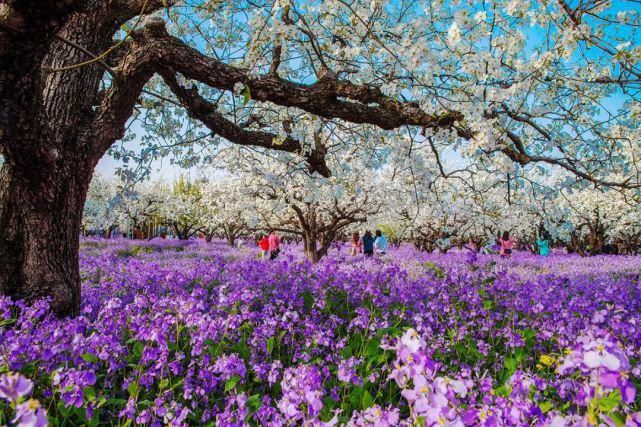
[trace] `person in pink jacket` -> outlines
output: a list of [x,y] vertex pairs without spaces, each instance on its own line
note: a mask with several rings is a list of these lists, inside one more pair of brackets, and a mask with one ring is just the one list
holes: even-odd
[[271,254],[270,256],[270,260],[273,260],[278,257],[278,256],[280,252],[280,240],[278,236],[275,231],[272,230],[268,237],[269,245],[269,250]]
[[504,231],[502,236],[499,240],[500,246],[500,256],[503,258],[507,258],[511,256],[514,243],[515,242],[511,239],[508,231]]

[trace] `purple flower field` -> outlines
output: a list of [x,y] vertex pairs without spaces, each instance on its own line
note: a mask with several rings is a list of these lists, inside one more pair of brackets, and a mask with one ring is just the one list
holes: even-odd
[[445,255],[420,253],[408,246],[392,250],[383,258],[349,257],[347,246],[313,265],[302,257],[300,248],[289,246],[275,262],[259,260],[254,248],[232,249],[220,243],[149,242],[82,240],[83,310],[78,318],[58,320],[51,315],[45,300],[30,307],[0,296],[0,425],[45,425],[44,410],[52,425],[446,425],[457,426],[576,425],[641,426],[641,257],[614,256],[584,258],[557,253],[546,259],[521,252],[504,261],[495,256],[452,252]]

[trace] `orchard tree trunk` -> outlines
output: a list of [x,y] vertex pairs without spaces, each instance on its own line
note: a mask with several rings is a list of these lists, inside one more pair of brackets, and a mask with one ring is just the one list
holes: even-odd
[[[111,127],[94,127],[97,116],[99,85],[104,73],[102,66],[94,64],[64,72],[53,72],[49,70],[85,61],[88,56],[71,44],[77,44],[90,51],[101,52],[112,43],[112,35],[120,25],[114,15],[108,15],[109,1],[70,2],[50,1],[27,6],[14,2],[6,3],[0,22],[0,97],[0,151],[5,161],[0,172],[0,293],[29,302],[45,297],[50,298],[53,311],[60,316],[78,314],[80,306],[79,239],[84,203],[94,167],[110,145],[123,135],[126,118],[117,126],[113,127],[116,120],[131,116],[131,110],[124,109],[111,115],[100,123]],[[137,98],[136,94],[129,93],[127,99]]]
[[303,236],[304,252],[307,258],[314,263],[317,263],[320,259],[319,254],[317,248],[317,243],[316,236],[310,233],[305,233]]
[[78,257],[80,231],[85,197],[91,176],[91,170],[59,168],[50,171],[40,170],[20,170],[10,163],[5,163],[0,172],[0,263],[0,293],[29,301],[50,297],[53,310],[60,315],[77,313],[80,305],[80,281]]

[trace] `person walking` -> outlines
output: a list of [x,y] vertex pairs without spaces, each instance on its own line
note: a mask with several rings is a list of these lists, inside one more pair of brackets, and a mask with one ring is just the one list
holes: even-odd
[[261,258],[263,259],[267,259],[269,255],[269,248],[270,246],[268,237],[265,235],[261,235],[261,237],[259,240],[258,245],[261,251]]
[[510,257],[512,253],[512,249],[514,245],[514,241],[510,238],[509,231],[505,230],[502,235],[503,236],[499,239],[500,249],[500,255],[502,258],[506,258]]
[[536,243],[539,250],[539,255],[541,256],[545,256],[545,257],[549,256],[549,238],[546,231],[537,239]]
[[274,230],[272,230],[268,238],[269,244],[270,258],[268,259],[273,260],[277,258],[280,252],[280,240],[277,234]]
[[352,235],[351,241],[350,254],[351,256],[355,256],[362,252],[363,250],[363,243],[360,238],[358,232],[354,232]]
[[387,240],[380,230],[376,230],[375,234],[376,236],[374,243],[374,249],[377,254],[384,255],[386,254],[387,247],[388,245]]
[[374,250],[374,239],[370,230],[366,231],[362,239],[363,252],[365,255],[370,257],[373,256]]

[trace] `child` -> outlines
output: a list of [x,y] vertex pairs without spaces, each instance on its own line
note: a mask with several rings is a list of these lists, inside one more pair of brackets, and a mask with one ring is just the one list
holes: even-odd
[[351,242],[350,255],[354,256],[362,252],[363,248],[363,244],[359,236],[358,232],[354,232],[352,236]]

